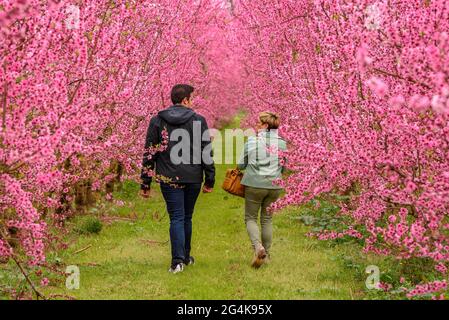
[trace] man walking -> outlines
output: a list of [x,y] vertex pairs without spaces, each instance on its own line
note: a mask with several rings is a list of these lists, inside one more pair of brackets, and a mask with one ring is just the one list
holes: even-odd
[[[189,85],[181,84],[173,87],[171,94],[172,106],[160,112],[150,120],[146,138],[141,177],[142,181],[141,188],[141,195],[145,198],[150,198],[150,187],[152,180],[152,176],[148,171],[154,172],[160,181],[161,190],[166,204],[170,219],[170,234],[172,261],[169,271],[173,273],[183,272],[184,266],[194,264],[194,259],[191,255],[192,219],[195,204],[200,192],[204,179],[203,193],[212,193],[215,181],[215,169],[212,154],[211,140],[205,118],[192,110],[192,96],[195,89]],[[163,141],[163,133],[166,129],[169,139],[167,148],[151,157],[147,149],[160,145]]]

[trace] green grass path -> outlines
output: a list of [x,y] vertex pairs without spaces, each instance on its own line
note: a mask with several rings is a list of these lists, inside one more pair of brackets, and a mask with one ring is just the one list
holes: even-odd
[[[155,196],[149,200],[141,199],[138,195],[138,183],[126,182],[122,190],[114,195],[125,202],[124,207],[116,207],[103,218],[108,222],[99,235],[72,235],[72,246],[60,256],[65,264],[80,266],[80,290],[72,290],[50,287],[51,291],[65,294],[81,299],[287,299],[359,299],[362,285],[337,259],[340,248],[331,248],[324,243],[306,237],[307,228],[294,219],[298,210],[290,209],[274,216],[274,238],[271,263],[258,270],[253,270],[250,266],[252,251],[244,223],[243,199],[227,195],[220,187],[226,170],[230,166],[218,165],[216,189],[213,194],[200,195],[194,215],[193,246],[192,254],[196,259],[196,265],[186,268],[185,272],[175,275],[167,273],[170,264],[169,221],[158,186],[154,186]],[[79,253],[75,251],[90,247]]]
[[[243,200],[228,196],[217,187],[213,195],[200,195],[194,216],[193,253],[197,261],[196,265],[187,268],[183,274],[172,275],[167,272],[170,262],[170,249],[168,241],[169,221],[160,195],[149,201],[134,196],[138,190],[138,185],[129,182],[121,196],[128,204],[114,212],[117,216],[128,217],[136,215],[137,219],[116,221],[104,227],[99,235],[81,236],[64,255],[63,259],[66,264],[80,266],[80,290],[64,291],[69,295],[82,299],[345,299],[358,298],[355,293],[360,286],[335,258],[339,249],[331,248],[322,243],[306,237],[307,228],[292,219],[295,215],[293,209],[274,216],[274,240],[271,263],[256,271],[249,266],[252,253],[243,218]],[[218,171],[218,187],[225,170],[222,166]],[[89,249],[77,254],[73,252],[91,246]]]

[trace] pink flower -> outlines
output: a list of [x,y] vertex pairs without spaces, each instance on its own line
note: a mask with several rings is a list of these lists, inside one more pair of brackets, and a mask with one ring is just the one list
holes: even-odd
[[449,112],[449,110],[446,105],[447,101],[446,99],[438,95],[434,95],[432,99],[431,104],[433,111],[437,113],[438,114],[445,114]]
[[398,109],[404,105],[406,101],[405,102],[405,98],[401,95],[393,97],[389,100],[389,103],[392,107],[394,110]]
[[435,269],[443,274],[447,274],[448,269],[447,268],[443,263],[438,263],[440,264],[436,265]]
[[381,79],[376,77],[371,77],[367,82],[367,84],[372,91],[377,95],[381,97],[383,97],[388,94],[388,87],[386,83]]
[[392,223],[396,222],[397,218],[396,216],[392,215],[390,215],[388,219],[389,222]]
[[424,111],[430,107],[430,99],[427,97],[425,96],[415,95],[411,97],[409,103],[411,108],[419,112]]
[[408,193],[410,193],[414,192],[417,188],[416,184],[414,182],[410,181],[409,182],[408,181],[404,190],[405,191]]
[[45,287],[49,285],[49,281],[48,278],[43,278],[40,283],[42,287]]
[[370,57],[369,56],[368,51],[368,47],[366,44],[362,44],[362,45],[357,51],[356,56],[356,60],[360,69],[363,71],[370,65],[373,63],[373,59]]

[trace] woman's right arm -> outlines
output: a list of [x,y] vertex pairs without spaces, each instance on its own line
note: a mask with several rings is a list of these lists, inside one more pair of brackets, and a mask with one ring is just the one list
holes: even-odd
[[246,142],[244,146],[243,152],[241,154],[239,161],[237,162],[237,166],[239,170],[245,170],[248,164],[248,142]]

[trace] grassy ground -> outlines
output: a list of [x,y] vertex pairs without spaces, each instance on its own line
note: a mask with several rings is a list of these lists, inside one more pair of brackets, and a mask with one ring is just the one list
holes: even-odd
[[[308,229],[297,221],[298,210],[288,209],[274,217],[274,240],[271,263],[258,270],[253,270],[250,266],[252,252],[244,224],[243,199],[227,195],[220,187],[228,165],[217,165],[217,185],[213,194],[200,195],[194,215],[193,255],[196,259],[196,265],[189,267],[182,274],[172,275],[167,272],[170,264],[169,221],[158,186],[154,185],[155,195],[148,201],[138,196],[139,185],[133,182],[125,183],[122,191],[116,193],[115,198],[125,202],[123,207],[116,206],[101,215],[106,224],[98,235],[77,235],[69,249],[63,252],[60,258],[66,265],[77,265],[80,269],[80,289],[73,291],[62,289],[63,285],[48,288],[51,293],[61,293],[81,299],[291,299],[356,299],[362,296],[362,282],[344,267],[338,258],[345,254],[346,247],[332,247],[304,236]],[[73,225],[79,225],[85,217],[73,220]]]
[[[159,194],[150,201],[134,198],[131,204],[119,209],[114,213],[122,217],[134,217],[129,220],[117,221],[104,228],[99,235],[83,235],[62,257],[65,264],[79,266],[81,273],[80,289],[64,293],[82,299],[349,299],[356,298],[360,284],[354,278],[352,273],[345,270],[337,258],[342,249],[331,248],[305,236],[307,229],[292,219],[296,215],[293,209],[278,215],[274,220],[274,240],[271,263],[256,271],[249,266],[252,255],[249,241],[243,221],[243,201],[227,195],[218,188],[213,195],[200,195],[194,218],[193,254],[198,264],[187,268],[183,274],[173,275],[167,272],[170,262],[170,249],[168,241],[168,218],[164,210],[164,205]],[[132,196],[139,190],[137,185],[130,183],[125,186],[124,198]],[[73,252],[91,246],[89,249],[77,254]],[[218,177],[222,177],[224,168],[219,168]]]
[[[104,220],[109,222],[98,235],[81,235],[61,258],[65,264],[79,266],[81,273],[80,290],[62,292],[80,299],[349,299],[358,298],[361,285],[341,264],[337,258],[345,249],[330,248],[324,244],[306,237],[307,228],[296,222],[297,211],[290,209],[276,216],[274,220],[274,240],[271,263],[256,271],[250,268],[252,253],[243,218],[243,200],[227,195],[218,187],[213,194],[200,196],[194,216],[193,254],[198,264],[187,268],[183,274],[173,275],[167,272],[170,262],[170,250],[168,233],[169,221],[158,189],[152,200],[140,199],[137,195],[139,185],[128,182],[116,197],[125,201],[125,206],[114,208]],[[226,166],[218,166],[217,176],[220,187]],[[82,217],[73,223],[80,223]],[[80,253],[76,251],[88,248]]]

